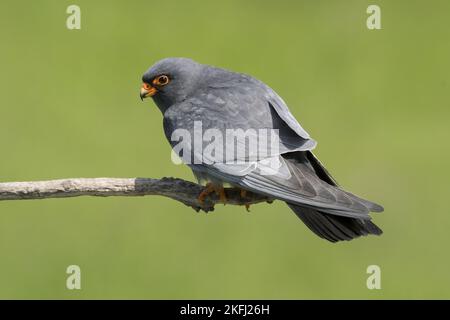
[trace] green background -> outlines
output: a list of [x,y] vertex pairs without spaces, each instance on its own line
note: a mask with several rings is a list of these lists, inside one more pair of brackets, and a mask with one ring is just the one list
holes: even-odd
[[[319,143],[316,153],[345,188],[384,205],[386,211],[373,217],[385,234],[333,245],[314,236],[283,203],[253,205],[250,215],[242,207],[218,206],[212,215],[199,214],[177,202],[161,197],[125,198],[83,198],[0,202],[0,298],[269,298],[273,299],[336,298],[450,298],[449,208],[449,147],[450,1],[150,1],[0,1],[0,182],[77,177],[154,177],[173,176],[194,180],[189,168],[171,163],[169,146],[163,135],[161,115],[151,100],[141,103],[138,96],[141,74],[156,61],[167,56],[182,56],[256,76],[274,88],[287,102],[294,115]],[[82,291],[65,289],[67,265],[78,264],[82,271]],[[367,5],[375,3],[382,7],[382,30],[366,29]],[[382,267],[382,290],[366,289],[366,267],[373,264]],[[81,7],[82,30],[66,29],[66,6],[75,3]]]

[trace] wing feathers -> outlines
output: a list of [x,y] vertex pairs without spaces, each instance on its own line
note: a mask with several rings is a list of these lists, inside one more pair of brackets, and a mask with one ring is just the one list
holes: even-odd
[[370,221],[330,215],[310,208],[302,207],[288,203],[289,206],[295,213],[307,226],[311,230],[320,237],[332,242],[347,240],[347,241],[361,236],[365,236],[369,234],[378,235],[382,235],[382,230]]

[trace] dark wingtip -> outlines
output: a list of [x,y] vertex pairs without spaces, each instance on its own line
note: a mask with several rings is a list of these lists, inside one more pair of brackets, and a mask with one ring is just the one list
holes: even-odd
[[370,221],[366,222],[365,224],[370,234],[379,236],[380,235],[384,234],[383,233],[382,229],[377,226],[377,225]]
[[304,222],[306,226],[318,236],[331,242],[344,241],[348,241],[362,236],[373,235],[380,236],[383,232],[379,227],[369,220],[365,220],[328,214],[311,208],[303,207],[287,203],[288,205],[300,219]]
[[377,213],[382,212],[384,211],[384,207],[380,205],[373,203],[371,207],[370,208],[371,212],[375,212]]

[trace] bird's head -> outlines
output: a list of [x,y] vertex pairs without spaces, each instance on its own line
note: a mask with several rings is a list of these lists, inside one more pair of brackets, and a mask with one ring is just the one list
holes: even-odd
[[152,97],[157,105],[162,111],[173,104],[183,101],[198,87],[204,65],[198,63],[190,59],[184,58],[167,58],[157,62],[145,72],[142,78],[143,83],[140,92],[140,96],[142,100],[148,97]]

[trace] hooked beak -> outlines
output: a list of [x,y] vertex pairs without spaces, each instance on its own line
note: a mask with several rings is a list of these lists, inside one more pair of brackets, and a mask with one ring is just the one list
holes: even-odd
[[157,89],[154,87],[153,87],[146,83],[143,83],[140,90],[140,96],[141,100],[146,99],[144,98],[150,97],[156,94],[157,93]]

